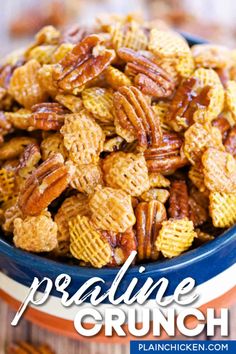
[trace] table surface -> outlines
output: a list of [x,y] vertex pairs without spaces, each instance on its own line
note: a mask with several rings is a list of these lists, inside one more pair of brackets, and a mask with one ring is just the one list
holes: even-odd
[[[102,344],[94,343],[90,340],[87,342],[82,342],[76,341],[60,336],[55,335],[30,323],[23,319],[16,328],[11,327],[10,323],[14,316],[14,312],[4,303],[0,301],[0,321],[1,325],[0,338],[0,354],[5,354],[4,347],[5,349],[7,343],[19,340],[27,340],[35,344],[44,343],[48,343],[55,350],[56,354],[129,354],[129,345],[109,344]],[[230,309],[230,316],[231,320],[230,327],[230,335],[227,339],[236,339],[236,306]],[[224,339],[218,334],[213,338],[207,338],[205,334],[203,334],[196,339]],[[180,336],[174,339],[187,339]]]

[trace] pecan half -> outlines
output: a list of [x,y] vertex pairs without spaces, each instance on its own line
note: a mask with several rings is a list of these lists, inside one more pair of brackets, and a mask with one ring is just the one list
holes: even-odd
[[34,143],[33,144],[29,144],[25,149],[23,153],[20,158],[19,163],[16,169],[17,176],[24,179],[28,177],[28,176],[34,169],[36,165],[37,165],[41,158],[40,150],[38,145]]
[[227,137],[228,133],[231,127],[229,121],[225,118],[223,116],[219,116],[219,117],[212,121],[212,125],[220,130],[222,136],[223,142]]
[[91,29],[88,28],[84,26],[81,26],[77,24],[74,24],[70,26],[63,31],[60,39],[60,43],[66,43],[77,44],[87,36],[91,33]]
[[228,152],[234,156],[235,159],[236,157],[236,126],[234,126],[230,131],[224,143],[227,153]]
[[73,173],[71,166],[67,166],[64,164],[64,160],[61,154],[55,154],[39,166],[26,181],[24,186],[21,191],[19,197],[18,204],[20,208],[25,215],[35,216],[40,214],[43,209],[47,208],[48,205],[64,191],[70,181],[71,177]]
[[65,107],[58,103],[52,103],[43,103],[37,104],[32,107],[32,114],[30,118],[30,125],[35,128],[47,131],[50,130],[60,130],[64,122],[64,115],[70,112]]
[[121,48],[117,51],[120,58],[127,62],[126,69],[126,73],[134,77],[134,82],[141,91],[145,94],[160,98],[161,97],[169,97],[173,93],[174,87],[174,81],[170,75],[163,69],[151,60],[129,48]]
[[123,264],[132,252],[137,250],[137,243],[136,239],[135,234],[132,228],[127,229],[124,233],[116,233],[109,231],[102,231],[102,235],[108,240],[113,251],[112,259],[109,265],[110,266],[114,266]]
[[194,90],[194,87],[197,81],[195,78],[189,78],[182,83],[178,88],[173,98],[172,104],[170,105],[170,109],[168,119],[169,124],[171,124],[172,128],[176,131],[181,131],[186,129],[194,122],[193,118],[194,114],[198,109],[203,108],[208,106],[210,102],[208,95],[210,88],[209,86],[204,87],[198,95]]
[[156,247],[155,244],[163,221],[166,220],[166,210],[163,204],[157,201],[153,201],[147,202],[143,202],[139,203],[135,211],[136,219],[136,234],[138,245],[138,261],[149,260],[157,260],[159,256],[159,252]]
[[178,134],[172,133],[164,133],[162,142],[159,146],[155,148],[151,148],[147,149],[144,153],[149,172],[155,172],[167,174],[167,173],[172,172],[181,167],[185,166],[188,162],[181,149],[183,142],[182,138]]
[[140,90],[133,86],[128,87],[124,86],[119,89],[114,95],[114,109],[116,118],[119,124],[122,128],[131,132],[137,138],[139,150],[144,150],[148,148],[148,146],[157,147],[160,143],[162,138],[162,134],[160,124],[158,117],[156,117],[152,108],[147,102],[145,97]]
[[176,180],[172,182],[170,190],[169,207],[168,211],[171,218],[180,219],[189,217],[189,200],[187,186],[186,182],[183,180]]
[[203,223],[207,221],[208,217],[208,205],[203,206],[198,202],[197,198],[191,197],[190,195],[189,200],[189,218],[193,223],[195,227],[202,225]]
[[115,51],[107,49],[101,45],[101,37],[98,35],[89,35],[80,42],[55,66],[54,75],[54,80],[56,80],[58,87],[64,91],[71,92],[79,88],[89,81],[98,76],[112,61],[115,57]]

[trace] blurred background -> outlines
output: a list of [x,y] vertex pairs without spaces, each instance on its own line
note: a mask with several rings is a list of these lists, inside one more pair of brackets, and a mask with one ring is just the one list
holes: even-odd
[[64,27],[71,23],[91,24],[94,18],[99,16],[102,13],[137,13],[142,15],[146,19],[164,21],[167,25],[205,38],[216,43],[225,44],[231,47],[236,47],[236,0],[39,0],[9,0],[7,1],[1,1],[1,7],[0,18],[1,22],[0,41],[0,55],[1,57],[10,51],[16,48],[22,47],[29,43],[33,34],[43,26],[48,24],[52,24],[58,27]]

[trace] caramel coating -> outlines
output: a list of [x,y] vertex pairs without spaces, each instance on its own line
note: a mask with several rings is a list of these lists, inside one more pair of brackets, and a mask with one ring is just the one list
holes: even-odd
[[92,194],[95,190],[98,185],[103,185],[103,176],[102,171],[99,165],[98,164],[94,164],[90,163],[92,164],[78,165],[74,165],[75,167],[75,171],[73,175],[72,179],[70,183],[71,187],[76,189],[80,192],[87,194]]
[[97,35],[91,35],[86,37],[80,42],[56,65],[54,69],[54,73],[53,77],[59,89],[69,93],[74,93],[89,81],[98,76],[111,62],[114,59],[115,55],[114,51],[106,49],[104,46],[101,46],[101,38]]
[[32,108],[32,114],[30,118],[30,125],[36,129],[39,129],[47,131],[50,130],[58,130],[62,127],[64,122],[65,116],[68,112],[63,106],[58,103],[43,103],[35,105]]
[[98,124],[95,121],[91,114],[85,110],[84,110],[79,113],[75,114],[70,114],[65,117],[65,122],[61,130],[61,133],[64,137],[64,144],[68,152],[70,158],[74,163],[79,164],[83,164],[96,163],[99,158],[99,153],[102,151],[105,138],[102,130]]
[[137,232],[136,234],[138,246],[138,260],[141,261],[147,260],[151,260],[156,261],[159,257],[159,252],[155,244],[163,221],[166,220],[166,210],[163,204],[157,201],[153,201],[147,202],[143,202],[139,203],[135,211],[136,219],[136,226]]
[[113,109],[113,94],[112,90],[103,88],[96,87],[92,87],[92,88],[85,89],[82,93],[82,95],[83,103],[86,109],[98,120],[104,123],[114,122]]
[[150,148],[145,151],[144,154],[147,164],[149,172],[154,173],[159,173],[166,174],[173,173],[177,169],[187,165],[188,162],[182,151],[181,151],[183,143],[183,139],[178,135],[174,133],[167,133],[167,132],[163,134],[163,138],[161,144],[156,148]]
[[135,51],[131,49],[127,48],[119,48],[118,53],[119,57],[127,63],[126,68],[126,74],[129,76],[134,77],[134,82],[137,87],[141,90],[143,94],[150,95],[154,97],[162,98],[170,96],[173,92],[174,88],[174,82],[172,78],[165,70],[160,67],[154,62]]
[[[136,87],[132,86],[130,87],[121,87],[114,95],[115,123],[117,134],[122,136],[125,140],[130,141],[138,139],[138,145],[141,150],[146,150],[149,145],[154,147],[159,145],[162,137],[162,134],[158,117],[155,117],[154,113],[151,106],[147,102],[143,94]],[[119,127],[129,132],[127,133],[132,135],[130,140],[125,134],[123,137],[122,131]]]
[[49,156],[59,153],[66,159],[68,155],[68,153],[64,145],[63,138],[63,136],[59,133],[53,133],[55,134],[51,134],[43,140],[40,147],[41,149],[42,154],[42,158],[45,162]]
[[35,104],[43,102],[47,99],[47,95],[40,85],[37,74],[41,66],[35,59],[32,59],[23,66],[16,69],[13,74],[10,81],[9,89],[9,93],[22,105],[26,108],[31,108]]
[[44,212],[37,216],[28,216],[24,219],[20,218],[15,218],[14,223],[14,236],[13,240],[16,247],[25,250],[38,253],[43,252],[49,252],[56,248],[57,244],[57,224],[53,221],[49,212]]
[[172,182],[170,190],[169,207],[168,211],[171,218],[176,219],[188,218],[189,216],[189,202],[187,186],[186,182],[183,180],[176,180]]
[[203,154],[206,149],[211,147],[219,150],[224,151],[224,147],[222,141],[222,137],[220,131],[216,128],[211,126],[211,124],[207,123],[203,125],[199,123],[195,123],[185,132],[184,151],[185,155],[192,164],[196,164],[200,162]]
[[64,164],[64,160],[61,154],[55,154],[40,165],[27,179],[24,186],[20,192],[18,204],[23,213],[31,216],[38,215],[56,198],[65,190],[69,183],[74,172],[74,169]]
[[219,151],[217,149],[209,148],[204,152],[202,159],[204,176],[204,180],[207,187],[210,191],[215,192],[236,193],[236,161],[230,153]]
[[126,193],[120,189],[116,189],[105,187],[95,192],[93,196],[90,198],[89,205],[90,209],[92,213],[91,221],[94,226],[98,229],[105,230],[110,230],[116,232],[125,232],[127,229],[135,224],[135,217],[132,206],[131,200],[131,196]]
[[[27,48],[10,54],[0,64],[0,224],[6,237],[12,237],[17,247],[33,252],[49,252],[48,257],[97,268],[122,266],[133,250],[138,252],[138,258],[132,263],[156,261],[160,259],[176,257],[192,247],[196,247],[220,235],[219,228],[228,228],[236,223],[235,209],[236,203],[236,51],[212,44],[197,45],[191,48],[181,35],[161,26],[154,21],[149,23],[133,15],[121,16],[109,15],[98,19],[97,24],[88,28],[78,24],[64,30],[58,30],[52,26],[46,26],[36,34],[34,42]],[[11,347],[17,351],[43,354],[46,350],[23,343]]]
[[121,189],[132,196],[139,196],[145,191],[149,189],[149,183],[148,170],[146,164],[145,158],[140,154],[136,155],[132,153],[116,152],[107,157],[103,162],[104,179],[106,184],[111,187]]

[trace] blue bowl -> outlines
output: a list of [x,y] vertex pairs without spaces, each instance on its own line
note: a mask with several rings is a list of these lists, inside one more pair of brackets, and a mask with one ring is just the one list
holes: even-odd
[[[236,225],[215,239],[193,250],[187,252],[175,258],[167,260],[163,260],[143,265],[146,271],[140,275],[138,271],[140,266],[132,266],[128,271],[125,278],[118,291],[117,296],[122,294],[125,290],[133,277],[137,276],[139,279],[139,288],[143,285],[148,276],[152,277],[156,281],[164,276],[171,282],[166,295],[171,295],[178,284],[184,279],[191,276],[196,282],[197,287],[222,273],[232,266],[236,264]],[[0,268],[2,272],[10,278],[29,288],[34,277],[41,279],[48,277],[54,281],[59,274],[68,274],[73,279],[73,283],[70,288],[70,294],[74,294],[81,285],[92,277],[97,276],[101,278],[105,281],[104,290],[108,290],[120,268],[105,268],[97,269],[68,264],[53,260],[15,248],[14,246],[0,238]],[[61,295],[54,289],[52,294],[59,297]]]

